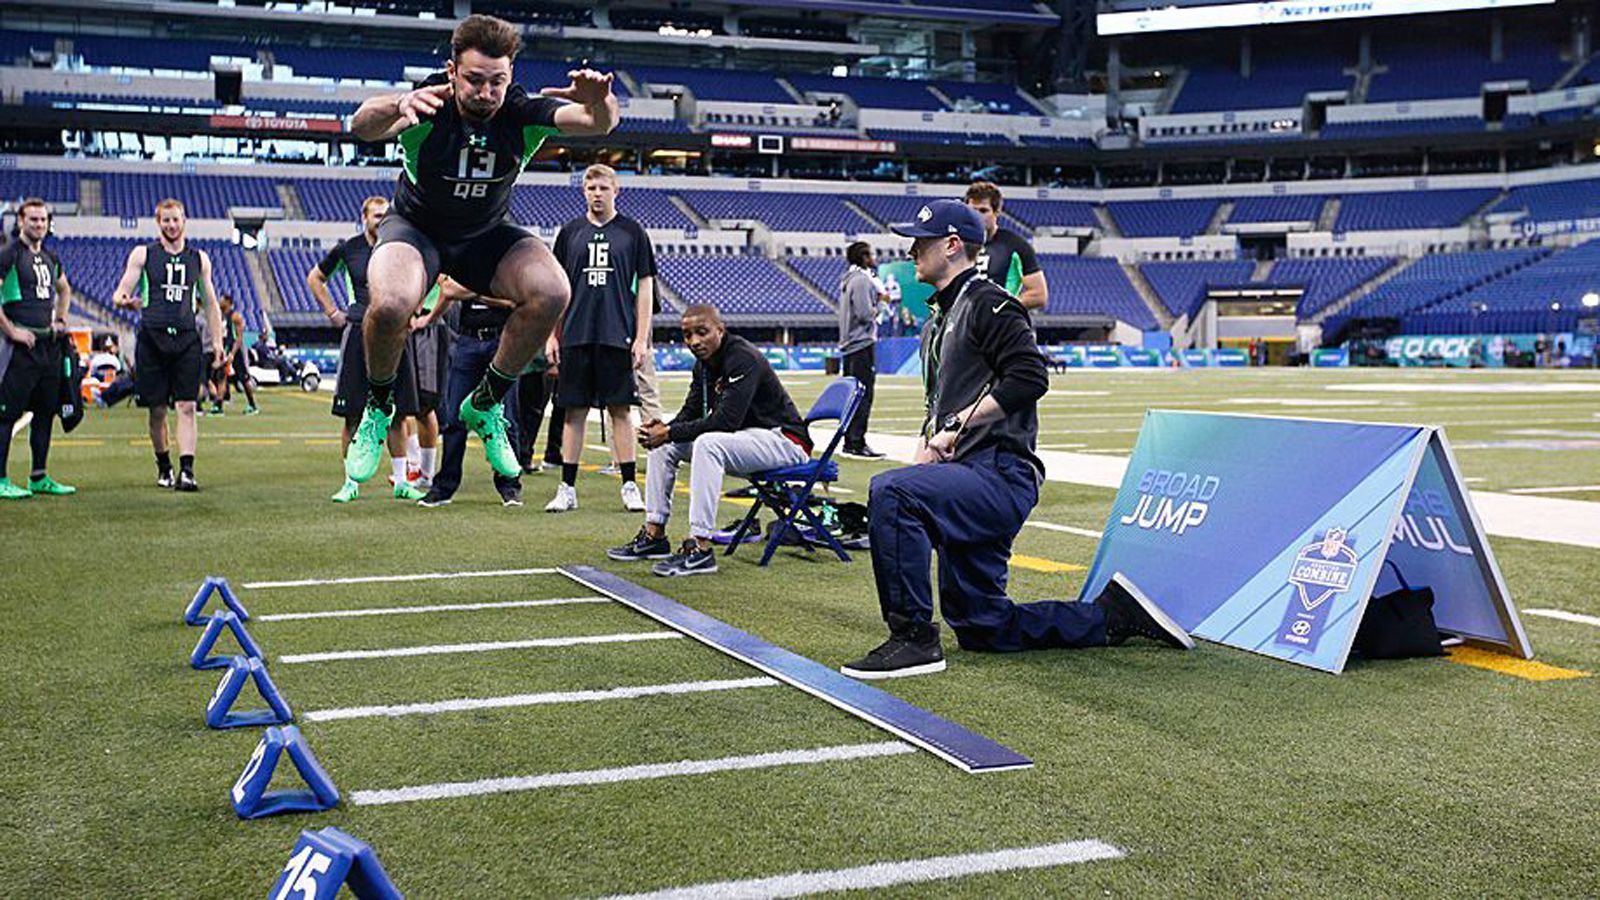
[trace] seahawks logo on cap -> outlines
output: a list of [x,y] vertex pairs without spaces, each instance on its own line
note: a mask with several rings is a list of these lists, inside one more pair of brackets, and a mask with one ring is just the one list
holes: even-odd
[[930,207],[925,205],[921,209],[917,215],[917,220],[920,222],[925,222],[932,218],[932,212]]

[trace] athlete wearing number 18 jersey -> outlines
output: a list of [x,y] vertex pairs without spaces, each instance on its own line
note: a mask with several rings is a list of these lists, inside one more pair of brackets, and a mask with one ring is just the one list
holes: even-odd
[[[58,257],[42,243],[50,228],[50,209],[42,199],[26,199],[17,211],[17,239],[0,250],[0,499],[25,499],[35,495],[68,495],[76,489],[53,481],[45,471],[62,388],[66,319],[71,292]],[[11,483],[6,475],[10,442],[17,424],[28,411],[33,414],[29,432],[32,466],[27,488]]]
[[512,62],[521,46],[517,27],[486,15],[465,18],[452,34],[452,56],[445,70],[422,81],[412,91],[375,97],[363,103],[352,119],[351,131],[363,141],[398,140],[404,161],[391,214],[382,223],[368,268],[369,304],[362,331],[368,367],[369,397],[346,459],[347,477],[362,483],[376,473],[385,433],[394,415],[393,386],[412,313],[439,273],[446,274],[476,294],[503,298],[513,305],[494,359],[482,381],[460,407],[462,422],[482,437],[491,466],[508,478],[521,474],[500,405],[503,398],[546,339],[570,296],[566,277],[540,240],[507,220],[515,178],[546,138],[555,134],[605,134],[617,124],[619,106],[610,89],[612,76],[585,69],[570,72],[570,87],[544,89],[537,98],[511,82]]

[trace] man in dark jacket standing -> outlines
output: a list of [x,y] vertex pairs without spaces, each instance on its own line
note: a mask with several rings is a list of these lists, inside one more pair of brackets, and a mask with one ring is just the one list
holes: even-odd
[[[710,305],[689,305],[681,318],[685,342],[696,361],[686,401],[670,425],[654,419],[638,428],[638,439],[649,451],[646,476],[645,523],[632,542],[608,551],[609,558],[622,561],[660,559],[651,571],[660,576],[712,574],[718,570],[711,538],[716,530],[716,515],[724,474],[744,474],[800,464],[809,459],[811,441],[797,409],[761,351],[743,338],[728,334],[718,311]],[[692,462],[690,493],[690,537],[674,555],[665,530],[671,511],[677,469],[686,459]]]
[[1091,603],[1043,602],[1017,605],[1005,594],[1011,544],[1037,502],[1045,468],[1035,453],[1038,401],[1048,391],[1048,375],[1032,334],[1029,317],[1016,298],[978,274],[974,263],[986,239],[980,216],[959,201],[940,200],[923,207],[915,222],[892,227],[897,234],[915,239],[910,251],[919,280],[935,287],[931,316],[923,331],[922,354],[927,413],[914,465],[875,475],[868,491],[871,552],[881,610],[891,633],[887,641],[840,671],[857,678],[879,679],[941,671],[945,664],[933,609],[929,572],[933,549],[939,550],[940,609],[964,650],[997,652],[1120,644],[1130,636],[1147,636],[1175,647],[1193,647],[1192,639],[1147,599],[1116,584]]
[[871,449],[865,440],[874,393],[875,373],[876,317],[881,291],[873,276],[877,264],[871,246],[858,240],[847,248],[846,256],[849,266],[841,278],[839,293],[839,347],[842,375],[856,378],[866,390],[862,401],[846,432],[842,450],[843,455],[868,459],[881,459],[884,455]]

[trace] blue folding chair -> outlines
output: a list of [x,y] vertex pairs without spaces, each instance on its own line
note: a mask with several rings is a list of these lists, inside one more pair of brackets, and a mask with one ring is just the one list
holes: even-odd
[[735,532],[724,555],[731,555],[752,527],[762,507],[771,508],[780,518],[767,540],[759,565],[767,565],[784,535],[792,529],[807,551],[814,550],[817,543],[796,527],[795,518],[803,515],[813,533],[842,560],[849,563],[851,557],[809,506],[809,499],[817,483],[830,484],[838,479],[838,465],[833,456],[861,403],[865,390],[854,377],[842,377],[828,385],[814,403],[802,421],[808,426],[817,421],[837,420],[838,425],[820,456],[801,464],[746,475],[756,495],[755,501]]

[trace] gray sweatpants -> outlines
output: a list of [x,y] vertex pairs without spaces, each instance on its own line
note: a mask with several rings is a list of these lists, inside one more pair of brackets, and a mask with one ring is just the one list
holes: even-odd
[[642,422],[661,421],[663,412],[660,403],[657,374],[654,362],[653,346],[647,352],[643,366],[635,371],[636,390],[640,401],[639,406]]
[[724,474],[742,475],[802,463],[808,458],[804,450],[777,429],[750,428],[735,432],[715,432],[703,434],[693,442],[668,443],[651,450],[648,456],[646,479],[646,522],[664,526],[671,515],[673,494],[678,468],[686,460],[691,461],[690,496],[690,536],[709,539],[717,530],[716,519]]

